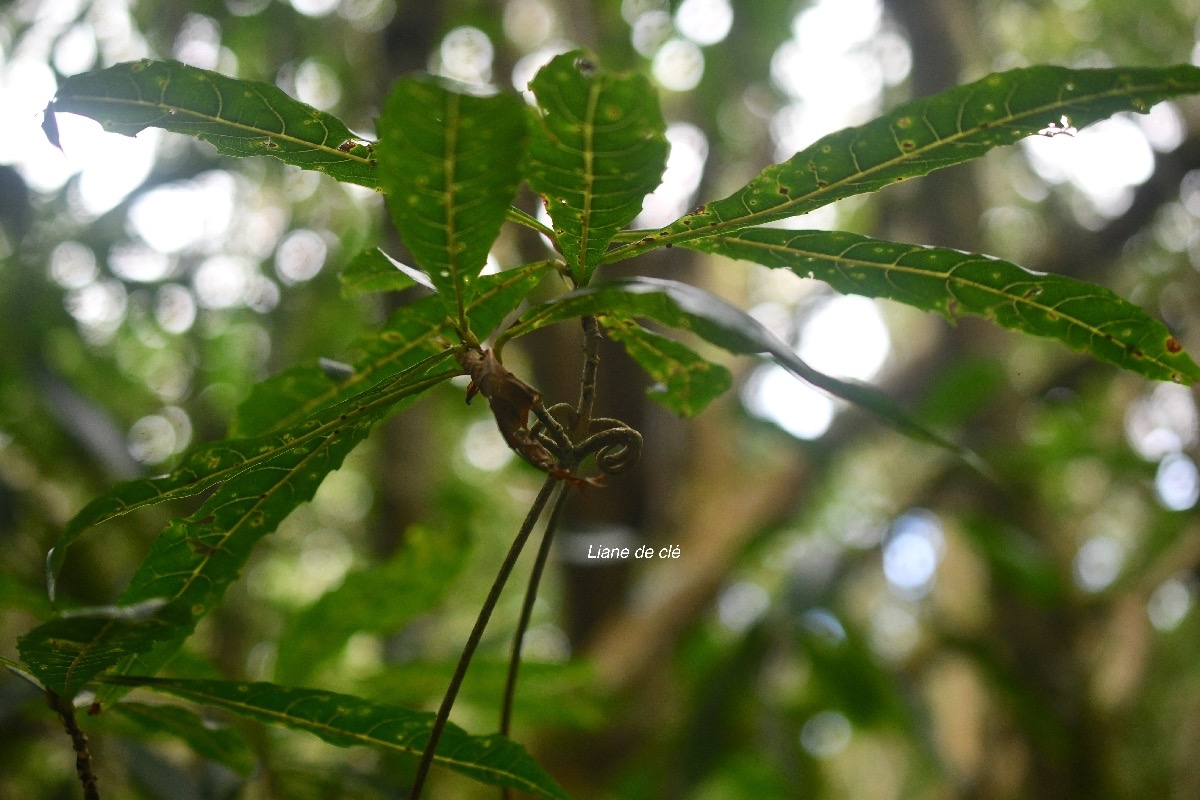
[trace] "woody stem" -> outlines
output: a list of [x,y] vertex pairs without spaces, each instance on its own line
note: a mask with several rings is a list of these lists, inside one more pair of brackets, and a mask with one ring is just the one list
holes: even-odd
[[586,435],[593,412],[596,393],[597,375],[600,361],[598,351],[601,334],[599,322],[595,316],[589,315],[581,318],[585,338],[584,343],[584,361],[580,384],[580,395],[576,411],[576,428],[573,432],[574,438],[579,439]]
[[47,692],[47,699],[59,716],[72,742],[76,757],[76,771],[82,786],[85,800],[100,800],[100,796],[87,737],[79,727],[72,701],[62,697],[53,692]]

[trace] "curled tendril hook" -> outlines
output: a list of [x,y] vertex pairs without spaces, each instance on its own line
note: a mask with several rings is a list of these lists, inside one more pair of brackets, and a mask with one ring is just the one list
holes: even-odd
[[640,457],[643,441],[642,435],[636,430],[620,420],[609,418],[594,418],[591,423],[595,426],[602,426],[600,430],[592,434],[574,447],[573,454],[577,461],[581,461],[594,453],[597,466],[605,474],[617,474],[636,464]]
[[537,414],[538,420],[531,428],[531,433],[553,453],[561,469],[568,472],[594,454],[598,469],[605,475],[615,475],[634,465],[640,457],[643,439],[640,433],[622,421],[612,418],[597,417],[590,421],[588,428],[597,429],[577,444],[571,441],[566,429],[575,427],[577,411],[567,403],[559,403]]

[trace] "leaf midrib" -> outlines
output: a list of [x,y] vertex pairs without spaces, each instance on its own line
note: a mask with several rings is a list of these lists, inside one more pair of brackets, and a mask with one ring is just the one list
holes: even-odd
[[[906,161],[913,161],[935,149],[958,142],[985,129],[977,126],[944,138],[939,138],[933,143],[904,152],[867,170],[857,172],[810,192],[769,208],[726,220],[719,220],[700,227],[671,233],[666,233],[678,220],[660,229],[630,232],[640,234],[637,241],[612,249],[600,259],[600,264],[613,263],[662,246],[708,237],[757,224],[801,204],[807,203]],[[1137,91],[1159,90],[1179,83],[1173,79],[1164,79],[1154,83],[1138,86],[1126,85],[1072,98],[1070,103],[1091,102],[1128,95]],[[988,121],[987,128],[1007,127],[1023,120],[1064,106],[1060,88],[1057,100],[1053,103],[1041,105],[1020,113]],[[820,143],[820,139],[795,155],[799,155]],[[969,100],[969,96],[960,103],[960,112]],[[844,129],[826,135],[823,139],[848,129]],[[778,167],[792,160],[788,160],[771,166]],[[644,243],[645,238],[653,238],[653,243]],[[1010,90],[1009,99],[1016,88]],[[873,124],[869,122],[859,128]]]
[[[936,273],[902,265],[894,262],[886,264],[792,246],[744,239],[733,239],[722,236],[713,238],[714,242],[724,241],[787,255],[791,257],[806,257],[833,262],[856,268],[872,268],[884,272],[895,271],[928,279],[939,277],[946,282],[981,291],[1003,299],[1014,306],[1021,304],[1046,314],[1052,314],[1084,330],[1094,337],[1113,342],[1121,346],[1111,335],[1094,326],[1051,306],[1034,302],[1034,297],[1010,295],[994,287],[955,275],[954,271],[969,261],[985,263],[990,259],[980,256],[960,261],[947,273]],[[1173,374],[1179,374],[1178,368],[1165,363],[1151,354],[1140,351],[1148,361]],[[901,257],[922,250],[916,246],[912,246]],[[954,315],[948,307],[944,312],[951,319]],[[1029,278],[1037,280],[1037,274],[1030,273]],[[861,246],[860,242],[851,247]]]
[[[116,106],[125,105],[137,108],[150,108],[161,112],[163,117],[182,116],[206,123],[217,123],[240,131],[281,140],[292,144],[311,148],[343,160],[355,162],[371,168],[371,159],[332,147],[296,137],[286,132],[286,123],[270,102],[255,89],[255,93],[267,108],[280,119],[284,132],[277,132],[198,112],[182,106],[168,104],[161,100],[155,101],[140,97],[136,99],[86,94],[71,94],[70,99],[85,102],[107,103]],[[224,100],[219,89],[215,88],[221,108]],[[148,124],[142,127],[164,127],[158,125]],[[135,87],[141,96],[142,89],[135,83]],[[268,152],[263,155],[273,155]]]
[[[287,727],[325,732],[333,736],[350,738],[370,746],[382,746],[398,752],[409,753],[417,752],[416,747],[404,747],[398,743],[347,729],[334,727],[327,722],[321,722],[291,715],[286,711],[277,711],[258,705],[254,705],[196,689],[180,687],[172,691],[165,687],[160,690],[185,696],[197,701],[232,709],[241,709],[247,717],[260,716],[276,720]],[[435,751],[435,762],[458,765],[472,769],[504,776],[538,794],[543,794],[543,787],[516,773],[497,767],[482,766],[475,762],[461,760]],[[302,702],[313,698],[300,696],[293,702]],[[154,688],[156,682],[146,681],[147,688]]]
[[584,164],[582,194],[582,207],[580,215],[581,228],[579,254],[579,269],[576,280],[586,280],[589,260],[588,253],[595,173],[594,169],[595,157],[594,146],[595,118],[600,92],[600,84],[597,80],[589,85],[588,103],[585,117],[582,121],[582,130],[584,142]]

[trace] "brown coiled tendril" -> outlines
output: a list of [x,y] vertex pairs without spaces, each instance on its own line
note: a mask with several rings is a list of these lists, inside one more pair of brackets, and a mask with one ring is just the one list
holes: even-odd
[[[581,424],[575,408],[564,402],[545,409],[535,410],[538,420],[531,428],[531,432],[555,457],[561,470],[572,472],[588,458],[594,456],[596,465],[602,475],[616,475],[636,464],[640,457],[643,442],[641,433],[617,418],[595,417]],[[587,430],[576,444],[567,433],[568,429],[579,431],[580,427]]]

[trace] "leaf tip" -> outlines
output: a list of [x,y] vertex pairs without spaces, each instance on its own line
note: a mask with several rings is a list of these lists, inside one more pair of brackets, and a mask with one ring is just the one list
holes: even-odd
[[61,151],[63,150],[56,118],[56,100],[51,100],[48,104],[43,112],[43,117],[41,125],[43,131],[49,143]]

